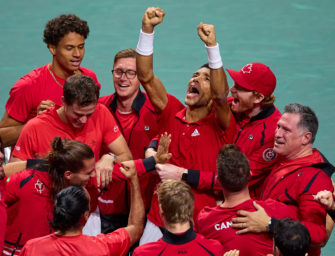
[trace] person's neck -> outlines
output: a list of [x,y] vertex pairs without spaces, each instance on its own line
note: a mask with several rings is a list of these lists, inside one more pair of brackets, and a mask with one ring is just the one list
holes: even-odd
[[64,123],[68,124],[68,122],[66,118],[64,110],[64,106],[61,107],[56,110],[56,111],[58,115],[62,122],[64,122]]
[[188,106],[186,110],[185,119],[187,122],[191,123],[196,122],[202,119],[208,115],[211,111],[207,106],[201,107],[193,107],[193,108]]
[[175,234],[182,233],[183,233],[190,229],[190,223],[188,220],[187,222],[179,223],[172,223],[174,224],[169,223],[165,223],[165,226],[168,231]]
[[130,98],[119,98],[121,97],[117,96],[117,109],[121,112],[125,113],[132,112],[132,106],[133,102],[135,99],[136,98],[136,94]]
[[65,79],[66,79],[70,76],[76,73],[72,71],[67,71],[62,68],[57,61],[56,62],[54,58],[50,66],[50,67],[55,74],[59,77]]
[[250,110],[247,114],[248,117],[251,118],[259,114],[262,110],[261,106],[259,105],[256,106]]
[[222,203],[221,207],[230,208],[234,207],[250,199],[251,199],[249,192],[248,187],[246,187],[240,191],[236,192],[226,191],[228,190],[223,189],[224,199],[226,200]]
[[283,158],[288,161],[304,157],[308,156],[313,154],[313,149],[311,144],[307,144],[309,145],[302,146],[299,150],[288,155]]
[[57,235],[66,236],[76,236],[82,234],[82,231],[83,227],[76,229],[72,229],[67,231],[63,233],[59,231],[55,231],[56,236]]

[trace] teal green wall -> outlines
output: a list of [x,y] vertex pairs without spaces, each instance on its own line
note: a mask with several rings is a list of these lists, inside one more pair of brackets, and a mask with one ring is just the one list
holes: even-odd
[[[51,61],[51,56],[42,40],[42,34],[46,21],[62,13],[74,13],[88,21],[91,31],[86,43],[86,53],[83,65],[95,71],[102,85],[102,96],[113,92],[111,71],[113,56],[119,50],[136,46],[143,13],[148,6],[159,6],[166,11],[165,21],[156,29],[154,62],[155,72],[161,79],[170,93],[183,100],[187,83],[193,71],[207,60],[205,49],[197,34],[196,27],[200,21],[216,25],[217,38],[220,45],[224,66],[234,69],[239,69],[248,62],[257,61],[269,65],[276,75],[278,81],[275,93],[277,97],[276,104],[281,111],[286,104],[296,102],[308,105],[314,109],[319,117],[320,127],[315,145],[334,163],[335,155],[332,146],[334,139],[331,134],[335,129],[335,110],[333,99],[335,92],[334,78],[335,42],[335,0],[314,1],[310,0],[283,0],[279,1],[265,0],[217,0],[213,1],[185,0],[147,0],[124,0],[120,1],[108,0],[89,1],[67,0],[48,1],[36,0],[24,1],[0,0],[0,115],[4,113],[4,107],[10,89],[16,80],[33,69]],[[334,236],[323,251],[323,255],[331,255],[335,250],[335,241]]]

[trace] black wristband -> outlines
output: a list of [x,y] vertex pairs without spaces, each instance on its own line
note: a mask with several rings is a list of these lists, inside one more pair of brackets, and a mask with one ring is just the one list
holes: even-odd
[[329,215],[333,220],[335,223],[335,210],[327,210],[327,212]]
[[145,168],[146,172],[149,172],[155,170],[155,168],[156,162],[154,157],[152,155],[151,157],[143,159],[142,160],[143,163]]

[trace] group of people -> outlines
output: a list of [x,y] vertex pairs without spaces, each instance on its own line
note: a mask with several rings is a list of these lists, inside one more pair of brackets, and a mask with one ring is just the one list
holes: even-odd
[[[318,128],[318,120],[312,108],[295,103],[286,105],[283,114],[274,106],[276,77],[268,66],[257,62],[248,63],[239,71],[224,69],[213,25],[200,23],[198,27],[198,35],[205,45],[209,61],[195,71],[187,85],[184,105],[175,97],[167,93],[166,87],[153,71],[153,52],[154,30],[164,19],[165,13],[161,8],[150,7],[145,12],[136,49],[125,49],[115,55],[112,72],[115,93],[100,97],[101,86],[94,72],[81,66],[85,51],[85,40],[89,33],[87,22],[72,14],[56,17],[47,23],[44,32],[44,41],[53,57],[51,63],[36,69],[21,78],[12,88],[0,126],[1,147],[12,147],[9,163],[0,167],[0,249],[3,255],[124,255],[128,253],[135,255],[303,255],[320,255],[321,247],[325,245],[332,231],[335,207],[331,176],[335,169],[313,145]],[[226,72],[231,76],[234,83],[229,89]]]

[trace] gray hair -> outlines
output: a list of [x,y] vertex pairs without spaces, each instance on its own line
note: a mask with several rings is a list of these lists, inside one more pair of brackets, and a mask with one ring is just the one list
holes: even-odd
[[318,121],[317,117],[315,113],[310,107],[295,103],[293,104],[289,104],[285,106],[284,113],[288,113],[299,114],[300,118],[300,120],[298,123],[298,127],[301,129],[308,130],[306,131],[311,132],[312,136],[310,141],[310,145],[314,143],[318,128]]

